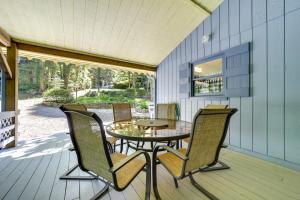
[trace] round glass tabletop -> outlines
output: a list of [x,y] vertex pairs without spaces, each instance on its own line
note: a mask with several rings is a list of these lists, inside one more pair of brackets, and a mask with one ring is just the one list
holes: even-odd
[[[117,138],[125,139],[129,140],[138,141],[168,141],[182,139],[186,138],[190,136],[191,128],[191,123],[183,121],[170,120],[164,119],[147,119],[135,119],[130,121],[113,123],[107,126],[106,130],[108,134]],[[154,125],[157,124],[157,126]]]

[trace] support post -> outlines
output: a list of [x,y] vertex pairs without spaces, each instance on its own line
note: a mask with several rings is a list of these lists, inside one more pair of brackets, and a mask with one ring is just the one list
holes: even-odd
[[14,121],[15,127],[13,134],[14,136],[14,141],[8,146],[10,147],[14,147],[17,145],[18,139],[18,75],[19,77],[18,70],[18,53],[17,46],[15,43],[11,43],[11,46],[7,48],[7,62],[10,67],[10,68],[12,75],[11,79],[7,79],[6,81],[5,92],[6,92],[5,99],[5,110],[8,111],[14,111],[16,112]]

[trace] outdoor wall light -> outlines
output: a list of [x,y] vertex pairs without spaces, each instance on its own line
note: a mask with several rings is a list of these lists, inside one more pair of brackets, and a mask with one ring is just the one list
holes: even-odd
[[202,40],[202,44],[204,44],[210,41],[212,36],[211,32],[210,34],[204,35],[203,36],[201,42]]

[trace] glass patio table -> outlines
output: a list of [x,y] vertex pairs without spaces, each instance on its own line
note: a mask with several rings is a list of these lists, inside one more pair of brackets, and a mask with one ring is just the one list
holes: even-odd
[[136,150],[140,149],[148,151],[153,151],[153,142],[163,142],[178,141],[182,139],[186,138],[190,136],[191,128],[191,123],[183,121],[177,120],[160,119],[146,118],[141,119],[134,119],[130,121],[120,122],[109,124],[106,129],[107,133],[108,134],[117,138],[118,138],[130,141],[137,141],[138,143],[143,142],[141,143],[147,142],[151,142],[151,149],[139,148],[139,143],[137,146]]

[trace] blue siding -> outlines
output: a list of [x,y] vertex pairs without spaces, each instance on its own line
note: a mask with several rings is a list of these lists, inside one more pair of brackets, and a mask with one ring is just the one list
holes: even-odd
[[[166,102],[176,101],[181,106],[181,119],[191,121],[196,110],[202,108],[206,105],[212,103],[228,104],[232,107],[237,107],[239,111],[232,120],[225,142],[233,146],[268,156],[300,164],[300,94],[299,90],[300,70],[299,64],[300,40],[300,0],[224,0],[222,4],[202,23],[189,35],[176,48],[159,66],[157,74],[157,85],[158,102]],[[178,93],[178,68],[181,64],[195,60],[246,42],[251,42],[250,62],[251,72],[250,77],[251,97],[233,98],[226,100],[205,99],[196,97],[180,99]],[[205,44],[201,42],[203,35],[212,33],[212,40]]]

